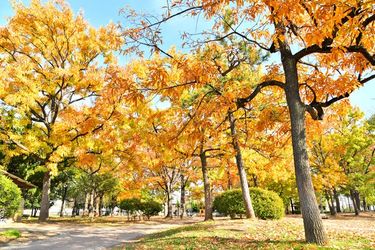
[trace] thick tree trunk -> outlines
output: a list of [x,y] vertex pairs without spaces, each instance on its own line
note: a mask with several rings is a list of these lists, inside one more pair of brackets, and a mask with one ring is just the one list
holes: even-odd
[[182,173],[181,175],[181,186],[180,203],[180,214],[179,214],[181,219],[183,218],[185,210],[185,203],[186,199],[185,194],[186,196],[186,189],[185,191],[186,186],[186,182],[185,177]]
[[244,202],[246,213],[246,217],[249,218],[255,218],[255,215],[251,200],[247,177],[243,162],[241,150],[238,140],[238,137],[235,124],[235,120],[232,112],[230,111],[228,112],[228,116],[230,123],[231,132],[232,140],[232,144],[236,153],[235,157],[241,184],[242,196]]
[[60,217],[63,217],[64,207],[66,197],[67,193],[67,188],[65,185],[64,188],[62,196],[62,201],[60,209]]
[[205,221],[209,220],[213,220],[213,212],[211,194],[211,190],[210,183],[208,175],[207,162],[207,158],[205,152],[201,152],[200,156],[202,172],[204,185],[205,208]]
[[282,60],[285,74],[286,82],[285,91],[291,122],[292,141],[294,161],[295,171],[299,197],[305,232],[306,241],[310,243],[325,244],[327,240],[316,198],[312,182],[310,168],[308,158],[306,141],[305,120],[305,106],[302,102],[299,95],[299,88],[297,68],[295,59],[293,58],[289,48],[284,44],[282,44],[281,49]]
[[49,215],[49,210],[50,204],[49,200],[50,184],[51,178],[50,171],[48,171],[44,174],[43,181],[42,196],[40,212],[39,216],[39,220],[40,222],[44,222],[48,219]]
[[334,188],[333,191],[334,197],[336,204],[336,211],[337,213],[341,213],[341,207],[338,193],[337,192],[336,188]]

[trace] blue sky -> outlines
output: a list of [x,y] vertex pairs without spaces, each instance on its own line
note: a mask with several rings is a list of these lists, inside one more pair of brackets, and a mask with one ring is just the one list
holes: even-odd
[[[166,0],[86,0],[67,0],[75,12],[82,10],[86,19],[92,25],[98,27],[102,25],[105,25],[111,21],[116,22],[124,22],[124,18],[119,15],[119,10],[125,6],[129,6],[139,11],[156,15],[163,13],[164,9],[161,8],[166,4]],[[365,86],[357,90],[351,95],[350,99],[353,105],[360,107],[368,117],[375,113],[375,81],[373,80],[365,85]],[[176,43],[179,44],[180,34],[184,31],[196,32],[196,21],[192,22],[191,20],[180,18],[164,26],[162,31],[164,35],[164,49]],[[12,15],[12,10],[8,0],[0,0],[0,25],[6,24],[6,18]]]

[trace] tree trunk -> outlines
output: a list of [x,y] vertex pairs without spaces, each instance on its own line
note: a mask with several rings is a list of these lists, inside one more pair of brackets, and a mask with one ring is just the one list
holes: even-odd
[[35,205],[34,204],[35,200],[36,199],[32,198],[31,205],[31,212],[30,216],[33,217],[33,213],[35,209],[36,211]]
[[335,201],[333,196],[331,192],[330,191],[329,196],[333,210],[329,212],[331,212],[331,215],[336,216],[337,212],[337,209],[335,205]]
[[238,140],[238,137],[235,124],[235,120],[232,112],[230,110],[228,113],[228,117],[230,122],[230,126],[232,139],[232,144],[234,149],[236,153],[235,157],[241,184],[242,196],[244,202],[246,213],[246,217],[249,218],[255,218],[255,215],[252,203],[249,189],[247,177],[243,162],[241,150]]
[[334,216],[335,214],[336,216],[336,208],[334,207],[334,203],[332,198],[328,191],[325,191],[325,194],[328,205],[329,206],[330,214]]
[[361,206],[360,195],[358,191],[356,190],[354,190],[354,196],[357,206],[358,210],[361,211]]
[[60,209],[60,217],[63,217],[64,207],[64,205],[67,193],[67,188],[65,185],[64,188],[62,197],[62,201]]
[[172,209],[173,210],[172,202],[171,193],[169,189],[167,192],[166,190],[167,202],[167,213],[166,218],[173,218],[173,213]]
[[87,193],[85,193],[85,200],[84,207],[83,216],[87,216],[88,215],[89,201],[89,194]]
[[227,173],[226,172],[227,176],[227,189],[230,190],[232,189],[232,181],[230,171],[230,165],[228,164],[226,169]]
[[72,215],[70,216],[75,217],[77,213],[77,199],[75,196],[74,200],[72,212]]
[[209,220],[213,220],[213,212],[211,194],[211,190],[210,183],[208,175],[207,162],[207,158],[205,153],[204,151],[200,153],[200,155],[201,165],[203,178],[204,186],[205,206],[205,221]]
[[182,173],[181,175],[181,187],[180,204],[180,218],[182,219],[184,215],[185,209],[185,204],[186,196],[185,198],[186,192],[185,190],[186,184],[185,176]]
[[252,178],[254,186],[254,187],[258,187],[258,185],[257,176],[254,174],[252,174]]
[[350,201],[351,196],[349,197],[348,195],[347,198],[347,202],[349,210],[350,211],[352,211],[351,204],[350,206]]
[[50,171],[48,171],[44,174],[43,181],[42,196],[40,212],[39,216],[39,220],[40,222],[44,222],[48,219],[49,215],[49,211],[50,203],[49,199],[50,185],[51,178]]
[[333,191],[334,197],[336,204],[336,211],[337,213],[341,213],[341,207],[338,193],[337,192],[336,188],[334,188]]
[[100,201],[97,199],[100,197],[96,196],[95,199],[95,214],[94,212],[95,217],[101,216],[100,215]]
[[359,209],[355,195],[355,191],[354,190],[350,190],[350,194],[352,201],[355,215],[358,216],[359,214]]
[[94,190],[93,190],[90,195],[90,199],[89,212],[89,217],[93,217],[94,215],[93,211],[94,213]]
[[102,216],[103,202],[103,195],[101,195],[99,201],[99,216]]
[[363,211],[367,211],[367,203],[365,198],[363,195],[362,201],[363,207]]
[[293,215],[295,213],[294,209],[294,205],[293,200],[294,199],[290,198],[291,212]]
[[306,141],[305,120],[305,106],[302,102],[299,95],[299,87],[296,61],[292,56],[290,49],[287,45],[281,43],[280,49],[286,82],[285,89],[286,96],[291,122],[292,142],[296,179],[299,197],[305,232],[306,242],[319,244],[321,245],[326,243],[327,239],[320,214],[312,182],[310,168],[308,158]]

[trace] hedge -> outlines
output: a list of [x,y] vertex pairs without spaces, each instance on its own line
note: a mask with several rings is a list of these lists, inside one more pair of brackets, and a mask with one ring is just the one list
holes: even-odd
[[[251,197],[254,210],[256,217],[263,219],[280,219],[284,214],[284,207],[282,199],[275,192],[259,188],[250,188]],[[230,215],[231,218],[233,218],[237,215],[241,215],[245,214],[245,209],[242,197],[242,193],[240,189],[235,189],[226,191],[217,196],[214,201],[214,209],[218,212],[226,215]]]

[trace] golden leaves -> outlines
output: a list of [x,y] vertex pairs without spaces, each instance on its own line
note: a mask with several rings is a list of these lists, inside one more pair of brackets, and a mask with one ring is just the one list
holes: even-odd
[[[46,166],[52,171],[57,171],[55,164],[59,163],[66,157],[72,155],[73,141],[99,129],[103,122],[113,115],[113,102],[106,102],[101,110],[95,110],[91,107],[98,101],[104,100],[97,97],[112,80],[109,76],[112,62],[114,64],[113,52],[122,45],[123,39],[119,36],[118,27],[113,24],[97,29],[90,27],[81,14],[75,15],[64,1],[50,1],[43,3],[38,0],[33,0],[29,6],[14,2],[15,15],[10,19],[6,27],[0,29],[0,52],[4,66],[1,70],[0,89],[0,97],[5,107],[10,108],[17,116],[12,125],[17,126],[21,131],[19,135],[14,135],[34,153],[50,165]],[[94,157],[82,158],[82,162],[87,165],[94,163]],[[6,131],[7,135],[12,135],[12,126]],[[101,60],[101,55],[104,59],[104,66]]]

